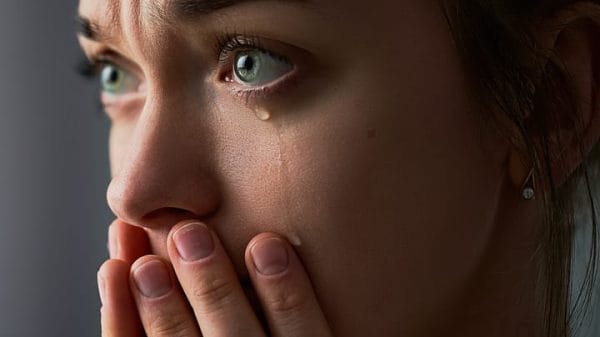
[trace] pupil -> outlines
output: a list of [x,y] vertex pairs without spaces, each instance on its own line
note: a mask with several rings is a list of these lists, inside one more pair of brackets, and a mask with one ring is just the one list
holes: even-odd
[[252,69],[254,65],[254,60],[250,57],[251,56],[245,55],[240,59],[239,67],[240,65],[240,68],[247,71]]
[[255,54],[254,56],[253,53],[248,53],[244,54],[240,54],[236,62],[235,71],[239,79],[245,82],[250,82],[254,80],[257,75],[259,64],[255,58]]
[[116,69],[112,68],[108,78],[108,80],[110,83],[114,83],[118,82],[119,78],[119,73]]

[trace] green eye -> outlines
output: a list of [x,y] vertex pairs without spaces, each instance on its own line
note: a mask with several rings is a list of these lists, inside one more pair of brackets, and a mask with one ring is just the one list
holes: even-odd
[[282,57],[276,56],[261,50],[246,50],[238,53],[235,58],[234,69],[235,78],[239,83],[248,85],[257,86],[269,83],[288,73],[293,69],[293,65],[286,59]]
[[108,94],[117,96],[129,93],[137,90],[138,83],[134,76],[125,70],[115,65],[111,64],[106,64],[102,69],[100,78],[101,82],[102,90]]

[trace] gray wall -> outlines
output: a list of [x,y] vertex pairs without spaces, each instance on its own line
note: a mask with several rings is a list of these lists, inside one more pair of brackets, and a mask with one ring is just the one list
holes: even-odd
[[[72,25],[77,0],[43,1],[2,0],[0,4],[0,328],[0,337],[61,336],[99,336],[99,303],[96,287],[96,270],[105,257],[106,228],[111,219],[105,200],[105,192],[109,177],[107,151],[108,122],[97,107],[94,86],[79,79],[74,70],[80,56]],[[584,336],[600,336],[600,330],[597,325]]]
[[96,270],[105,257],[106,228],[111,219],[105,200],[105,190],[109,179],[107,152],[108,121],[96,110],[96,96],[91,84],[79,79],[74,69],[79,56],[72,24],[77,4],[76,0],[42,1],[1,0],[0,8],[0,337],[65,336],[99,336],[99,302],[96,287]]

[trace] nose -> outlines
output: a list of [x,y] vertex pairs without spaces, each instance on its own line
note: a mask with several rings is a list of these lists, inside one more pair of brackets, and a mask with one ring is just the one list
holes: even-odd
[[156,101],[152,102],[147,102],[135,123],[127,144],[113,144],[112,146],[126,146],[113,169],[113,177],[107,189],[107,200],[111,209],[118,218],[130,224],[152,228],[171,226],[179,221],[191,218],[202,219],[215,211],[218,205],[218,193],[216,180],[213,174],[208,127],[202,122],[193,120],[194,116],[202,116],[198,112],[188,113],[178,109],[182,104]]

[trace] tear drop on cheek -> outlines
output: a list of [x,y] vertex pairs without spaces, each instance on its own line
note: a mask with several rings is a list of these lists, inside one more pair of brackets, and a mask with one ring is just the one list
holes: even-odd
[[266,121],[270,119],[271,117],[271,116],[270,112],[262,108],[256,108],[255,110],[255,114],[258,119],[262,121]]
[[288,234],[288,239],[291,244],[296,247],[298,247],[302,244],[300,239],[298,235],[294,234],[290,234],[289,236]]

